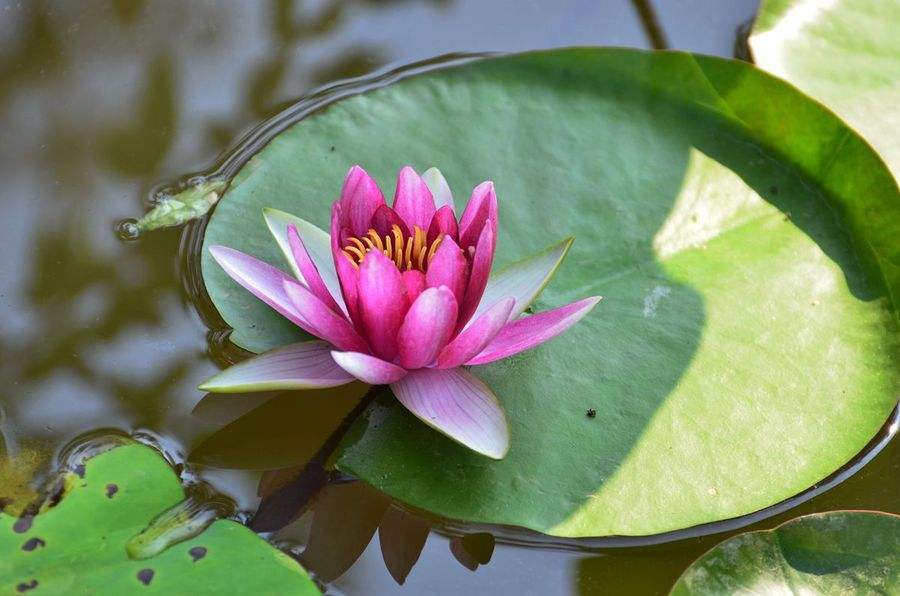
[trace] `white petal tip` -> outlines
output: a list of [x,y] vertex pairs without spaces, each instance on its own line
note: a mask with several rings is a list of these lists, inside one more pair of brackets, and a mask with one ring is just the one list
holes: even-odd
[[231,393],[244,391],[244,389],[227,383],[223,384],[216,381],[216,380],[222,373],[213,377],[198,386],[197,389],[208,393]]
[[508,453],[509,449],[509,443],[507,443],[499,450],[492,450],[490,451],[486,450],[478,452],[494,460],[498,461],[504,459]]
[[284,212],[270,207],[264,207],[262,210],[263,218],[270,226],[274,223],[284,219],[282,216],[285,214]]

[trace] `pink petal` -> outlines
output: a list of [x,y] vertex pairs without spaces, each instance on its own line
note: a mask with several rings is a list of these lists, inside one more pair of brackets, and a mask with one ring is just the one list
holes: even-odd
[[289,224],[288,229],[288,240],[294,261],[300,274],[301,278],[312,293],[328,307],[338,314],[342,312],[323,280],[315,264],[312,260],[294,224]]
[[343,214],[341,205],[339,201],[332,203],[330,225],[330,238],[332,253],[343,248],[340,243],[340,235],[341,221],[343,218]]
[[294,279],[282,271],[256,258],[231,248],[217,245],[210,247],[210,253],[230,277],[255,296],[292,322],[310,333],[314,333],[312,327],[297,310],[293,303],[285,292],[283,285],[285,281],[296,283]]
[[468,278],[468,264],[458,245],[449,237],[445,237],[436,251],[434,256],[429,263],[426,274],[426,283],[427,287],[447,286],[452,292],[458,303],[462,303]]
[[318,272],[322,281],[337,305],[345,312],[340,285],[333,260],[329,233],[303,219],[276,209],[266,208],[264,212],[264,217],[271,232],[285,256],[295,275],[305,284],[309,285],[298,267],[288,238],[287,229],[289,225],[294,225],[310,259]]
[[506,325],[509,319],[509,315],[516,301],[512,298],[508,298],[495,304],[452,340],[439,354],[436,365],[440,368],[455,368],[465,363],[480,353],[484,348]]
[[372,177],[358,165],[354,165],[347,174],[341,193],[340,201],[342,212],[343,223],[348,226],[352,234],[359,237],[365,235],[369,227],[373,215],[380,205],[386,204],[381,191]]
[[472,450],[495,459],[502,459],[509,449],[509,431],[505,415],[496,397],[484,383],[462,368],[448,370],[432,369],[422,369],[411,372],[401,380],[390,386],[401,403],[425,423]]
[[383,237],[391,234],[392,226],[397,225],[408,236],[410,232],[406,224],[394,210],[386,205],[381,205],[373,216],[371,226],[379,235]]
[[396,365],[367,354],[356,352],[344,352],[332,351],[332,356],[334,360],[341,368],[354,377],[366,383],[377,385],[390,384],[400,380],[407,374],[406,370]]
[[445,234],[450,236],[454,241],[458,241],[458,225],[454,214],[450,206],[444,206],[436,211],[427,230],[426,238],[429,245],[438,237]]
[[422,174],[422,178],[425,182],[432,194],[435,204],[435,206],[438,210],[444,206],[449,206],[451,211],[455,214],[455,207],[451,190],[445,178],[438,168],[432,167],[427,170]]
[[556,309],[521,318],[507,325],[495,337],[477,356],[465,363],[469,365],[481,365],[508,357],[546,342],[564,331],[579,321],[601,300],[599,296],[584,299]]
[[515,297],[516,303],[509,319],[517,318],[530,304],[552,277],[573,242],[571,237],[560,242],[513,264],[493,274],[490,278],[472,318],[477,318],[497,302],[508,297]]
[[378,251],[369,251],[363,261],[359,271],[358,284],[358,306],[360,319],[366,337],[375,354],[388,361],[393,360],[397,353],[397,333],[409,306],[402,277],[395,264],[382,253]]
[[342,210],[339,203],[335,202],[332,206],[331,229],[330,235],[332,259],[343,299],[349,316],[355,325],[359,326],[357,288],[358,268],[343,251],[340,242],[340,221],[342,217]]
[[359,272],[356,265],[346,255],[340,254],[335,257],[335,262],[337,274],[340,283],[342,296],[350,319],[355,325],[359,325],[359,314],[357,289]]
[[285,292],[303,318],[312,326],[314,334],[342,350],[368,352],[368,347],[364,341],[345,318],[337,313],[320,300],[307,288],[292,280],[285,280],[284,285]]
[[429,288],[422,292],[408,310],[398,333],[398,344],[400,364],[407,369],[416,369],[431,364],[450,338],[456,324],[458,308],[452,292],[445,285],[438,288]]
[[290,345],[270,351],[235,365],[213,377],[200,386],[199,390],[220,393],[233,393],[276,390],[322,388],[339,386],[351,382],[354,378],[335,363],[331,355],[332,347],[325,342],[317,341],[309,341]]
[[402,274],[407,296],[410,303],[414,302],[426,287],[426,283],[425,274],[417,270],[409,270],[402,273]]
[[403,167],[398,176],[396,190],[393,205],[394,210],[406,224],[411,232],[415,225],[426,231],[435,212],[434,200],[427,185],[411,166]]
[[496,226],[498,214],[497,199],[493,183],[487,180],[475,188],[460,220],[459,229],[459,244],[464,250],[476,243],[486,223],[491,222],[491,226]]
[[458,323],[459,329],[468,322],[480,303],[489,279],[496,247],[495,240],[495,230],[490,226],[485,226],[482,230],[472,260],[471,270],[462,305]]

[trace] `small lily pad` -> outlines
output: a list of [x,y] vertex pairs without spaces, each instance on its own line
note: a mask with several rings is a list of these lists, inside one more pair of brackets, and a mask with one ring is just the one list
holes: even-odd
[[188,593],[195,594],[252,593],[319,594],[319,590],[298,563],[266,542],[244,526],[229,520],[217,520],[198,536],[173,545],[151,558],[130,559],[126,547],[158,516],[186,498],[179,480],[167,463],[155,450],[143,445],[133,443],[113,448],[88,460],[83,468],[63,474],[64,492],[34,516],[34,511],[21,517],[0,513],[0,593],[7,594],[33,590],[37,593],[74,594]]
[[799,517],[771,530],[744,533],[722,542],[692,564],[678,580],[672,590],[672,596],[751,593],[761,594],[897,594],[900,590],[900,516],[877,512],[853,511],[835,511]]
[[749,40],[754,61],[758,66],[798,86],[801,90],[825,104],[864,136],[881,154],[896,176],[900,179],[900,32],[900,3],[895,0],[832,0],[828,2],[811,2],[803,0],[763,0]]

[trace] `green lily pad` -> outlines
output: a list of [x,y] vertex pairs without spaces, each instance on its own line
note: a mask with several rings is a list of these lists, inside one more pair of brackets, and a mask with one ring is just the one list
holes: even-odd
[[[459,202],[481,180],[494,179],[501,205],[497,268],[572,235],[577,238],[554,278],[533,305],[539,311],[596,293],[606,298],[586,319],[552,342],[503,362],[473,369],[496,393],[508,414],[512,449],[503,461],[492,461],[458,446],[425,426],[390,398],[378,400],[350,433],[336,464],[403,502],[447,517],[483,523],[517,525],[564,537],[654,534],[748,514],[797,494],[844,465],[875,435],[896,403],[898,391],[898,321],[893,297],[900,289],[900,196],[891,175],[868,145],[833,114],[780,80],[743,63],[682,53],[590,48],[528,53],[484,60],[416,76],[339,102],[284,130],[254,157],[213,212],[203,245],[229,245],[288,269],[261,212],[269,206],[299,215],[327,230],[330,206],[350,165],[362,163],[390,195],[395,174],[403,164],[441,168]],[[203,274],[210,296],[242,346],[257,352],[297,340],[302,334],[230,280],[203,250]]]
[[9,594],[37,589],[37,593],[65,594],[70,593],[110,594],[144,593],[189,594],[253,593],[320,594],[319,590],[299,564],[267,543],[246,527],[229,520],[216,520],[202,534],[173,546],[150,558],[131,559],[126,548],[143,545],[140,534],[156,516],[181,502],[185,496],[177,477],[164,459],[154,449],[138,444],[127,444],[107,451],[88,460],[82,470],[65,473],[65,491],[58,503],[37,514],[17,517],[0,512],[0,593]]
[[797,0],[763,0],[749,40],[754,61],[758,66],[789,81],[833,110],[867,139],[881,154],[896,176],[900,178],[900,33],[900,4],[895,0],[836,0],[820,3]]
[[896,594],[900,589],[900,516],[877,512],[853,511],[837,511],[802,516],[771,530],[744,533],[722,542],[694,562],[677,581],[671,592],[672,596],[749,593],[822,594]]

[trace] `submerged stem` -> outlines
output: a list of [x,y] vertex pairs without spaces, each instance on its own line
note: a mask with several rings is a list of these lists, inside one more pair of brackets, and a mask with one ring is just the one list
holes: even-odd
[[363,413],[377,396],[387,389],[387,385],[372,385],[320,448],[302,468],[293,479],[261,502],[256,512],[247,525],[256,532],[271,532],[279,530],[301,514],[319,492],[329,481],[329,473],[325,466],[352,425]]

